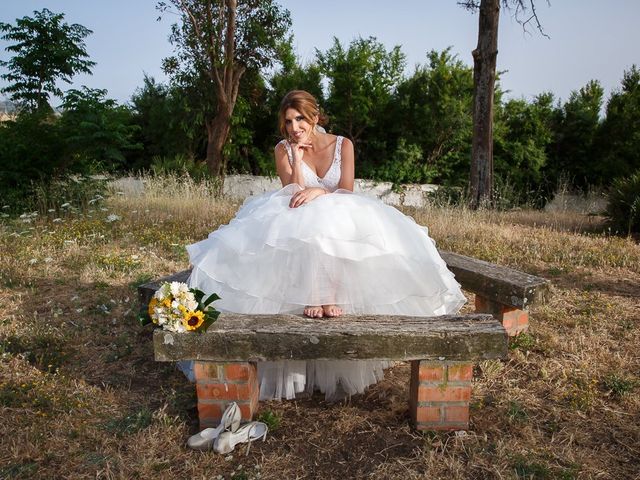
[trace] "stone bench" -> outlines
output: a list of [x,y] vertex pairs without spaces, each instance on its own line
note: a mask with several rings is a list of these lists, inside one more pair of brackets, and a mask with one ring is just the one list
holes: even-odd
[[411,362],[410,398],[409,402],[412,422],[418,430],[456,430],[468,428],[473,364],[482,360],[506,357],[508,348],[507,334],[501,324],[491,315],[475,314],[428,317],[388,316],[344,316],[339,319],[312,319],[294,315],[255,315],[221,314],[217,321],[203,334],[184,333],[178,334],[157,329],[154,333],[154,348],[156,361],[194,360],[200,428],[217,425],[227,402],[237,401],[245,420],[251,419],[257,410],[259,393],[256,362],[271,360],[382,360]]
[[550,282],[543,278],[535,276],[513,269],[451,252],[439,251],[440,254],[450,270],[454,273],[457,281],[461,284],[463,289],[475,293],[475,310],[479,313],[489,313],[495,316],[503,325],[509,336],[514,336],[527,330],[529,325],[529,307],[535,303],[541,303],[548,299],[550,292]]
[[[344,316],[339,319],[310,319],[293,315],[250,315],[222,314],[205,334],[178,334],[156,330],[154,334],[155,359],[159,361],[194,360],[200,428],[217,425],[227,402],[238,401],[245,421],[252,418],[258,406],[257,361],[289,359],[372,359],[411,362],[410,411],[412,422],[418,430],[468,429],[473,364],[482,360],[507,357],[507,335],[515,335],[527,330],[529,322],[528,308],[534,303],[546,299],[549,291],[549,281],[522,272],[450,252],[441,252],[441,256],[464,289],[476,294],[474,314],[433,317],[373,316]],[[141,308],[145,309],[153,294],[163,281],[186,282],[191,271],[187,270],[138,287]]]

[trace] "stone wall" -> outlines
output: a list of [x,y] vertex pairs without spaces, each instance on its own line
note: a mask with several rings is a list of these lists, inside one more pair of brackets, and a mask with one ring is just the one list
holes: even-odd
[[[354,192],[368,196],[375,197],[390,205],[397,206],[407,206],[420,207],[425,205],[428,194],[437,190],[438,186],[429,184],[417,185],[403,185],[399,191],[394,191],[392,182],[376,182],[369,180],[355,179]],[[276,190],[281,188],[280,180],[276,177],[272,178],[263,176],[239,175],[231,175],[226,177],[224,187],[224,194],[232,198],[243,200],[248,197]]]

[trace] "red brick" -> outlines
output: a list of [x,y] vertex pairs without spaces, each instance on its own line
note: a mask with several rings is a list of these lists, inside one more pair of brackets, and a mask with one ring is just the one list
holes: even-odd
[[194,373],[196,380],[223,380],[222,370],[217,367],[222,365],[217,362],[198,362],[197,360],[194,364]]
[[418,377],[420,381],[440,381],[444,380],[444,365],[436,365],[423,362],[420,362],[419,371]]
[[257,410],[257,402],[255,406],[250,403],[239,403],[238,405],[240,409],[242,416],[242,420],[245,421],[251,421],[253,418]]
[[424,422],[441,422],[441,411],[440,407],[424,407],[418,406],[414,415],[411,416],[419,423]]
[[201,383],[196,384],[197,396],[199,400],[227,400],[231,401],[240,400],[249,400],[252,393],[249,384],[236,384],[226,383],[228,384],[216,383],[209,384]]
[[260,394],[259,387],[257,383],[257,382],[249,383],[250,393],[248,401],[255,407],[257,407],[257,406],[259,402],[259,392]]
[[471,381],[472,379],[473,371],[472,364],[458,364],[454,365],[448,365],[448,381]]
[[209,422],[219,422],[222,417],[223,409],[223,403],[213,403],[213,404],[198,402],[198,415],[201,423],[204,419]]
[[518,318],[518,324],[520,327],[527,326],[528,328],[529,320],[529,315],[527,311],[521,311],[521,312]]
[[236,380],[247,381],[250,379],[253,367],[248,363],[229,363],[224,365],[224,370],[226,379],[234,381]]
[[486,304],[486,299],[483,297],[479,295],[476,295],[475,298],[475,302],[474,300],[476,310],[481,311],[479,310],[483,310]]
[[418,390],[417,401],[424,402],[443,402],[466,401],[470,401],[471,386],[425,386],[421,385]]
[[475,306],[476,312],[481,313],[489,313],[497,316],[501,314],[501,309],[499,304],[479,295],[475,295]]
[[502,316],[502,323],[509,336],[513,336],[528,329],[529,321],[529,316],[527,311],[514,308],[507,308]]
[[446,422],[469,423],[469,406],[446,406],[444,409],[444,417]]
[[517,326],[517,319],[515,319],[511,317],[507,317],[502,320],[502,324],[505,329],[510,336],[513,336],[518,327]]
[[502,319],[504,320],[508,319],[512,320],[517,323],[518,318],[522,310],[516,309],[518,308],[507,307],[503,307],[502,312]]
[[426,423],[416,424],[415,428],[419,431],[444,431],[461,430],[465,430],[468,428],[468,424],[462,423],[458,424]]

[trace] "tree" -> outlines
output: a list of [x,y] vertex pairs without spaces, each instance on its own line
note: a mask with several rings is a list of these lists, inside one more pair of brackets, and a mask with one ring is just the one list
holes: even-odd
[[74,166],[73,170],[96,171],[124,169],[127,165],[127,154],[141,148],[140,144],[135,143],[135,134],[140,127],[134,125],[133,112],[127,107],[118,105],[115,100],[106,98],[106,90],[83,87],[79,90],[73,89],[66,92],[63,104],[63,114],[60,120],[60,125],[66,145],[66,166]]
[[629,70],[624,72],[621,84],[621,89],[612,93],[607,103],[605,119],[602,126],[598,141],[600,147],[596,150],[601,154],[595,166],[595,174],[600,183],[607,184],[615,177],[628,177],[640,170],[640,69],[634,65]]
[[0,65],[9,71],[0,76],[3,80],[9,81],[10,85],[1,89],[2,93],[9,93],[11,99],[31,110],[50,110],[49,95],[62,96],[62,91],[56,85],[56,81],[60,80],[71,84],[71,78],[78,73],[91,73],[91,68],[96,62],[89,61],[83,39],[93,32],[78,23],[70,25],[64,22],[64,14],[54,14],[46,8],[39,12],[34,10],[34,17],[26,16],[16,20],[16,26],[0,22],[0,31],[5,32],[0,38],[13,44],[8,46],[6,50],[15,54],[9,61],[0,61]]
[[598,183],[598,165],[601,161],[600,152],[597,152],[595,143],[600,130],[600,112],[603,101],[604,90],[598,81],[592,80],[579,90],[571,92],[569,99],[559,111],[556,129],[556,140],[553,150],[554,161],[550,172],[552,176],[569,176],[573,185],[583,187]]
[[[475,208],[481,205],[491,203],[493,187],[493,115],[497,54],[499,16],[501,3],[507,8],[513,9],[515,17],[525,28],[531,21],[535,21],[538,29],[542,32],[542,28],[536,12],[534,0],[466,0],[457,3],[472,11],[479,10],[479,18],[478,41],[477,47],[472,53],[474,61],[474,91],[472,155],[470,177],[470,205]],[[526,19],[521,21],[522,16],[530,10],[532,14]]]
[[[539,94],[530,104],[523,99],[512,99],[496,106],[496,115],[494,133],[494,152],[496,183],[512,187],[513,191],[503,188],[502,204],[529,202],[542,199],[538,194],[543,178],[543,173],[548,161],[547,147],[553,140],[552,130],[555,112],[553,105],[554,98],[552,93]],[[507,198],[510,193],[515,197]]]
[[149,168],[153,159],[169,159],[179,157],[192,161],[196,158],[203,158],[206,152],[206,131],[202,118],[201,103],[203,96],[203,91],[189,84],[181,85],[176,84],[166,85],[157,82],[152,78],[145,76],[143,86],[136,90],[131,99],[131,103],[135,113],[135,122],[140,128],[138,140],[143,144],[143,148],[135,162],[134,168]]
[[[164,69],[179,83],[189,79],[202,90],[205,96],[202,107],[204,123],[207,131],[207,149],[206,160],[211,173],[216,176],[224,177],[227,162],[223,150],[229,136],[232,117],[238,96],[241,79],[248,69],[260,70],[273,64],[278,44],[285,36],[290,25],[289,11],[282,9],[272,0],[170,0],[170,4],[178,9],[181,21],[173,25],[170,39],[176,49],[177,56],[164,59]],[[169,5],[165,1],[157,4],[161,12],[168,11]]]
[[346,51],[337,38],[334,38],[334,45],[326,52],[315,51],[322,72],[329,80],[329,96],[326,103],[335,130],[350,137],[358,149],[365,131],[372,126],[384,111],[401,76],[405,65],[405,57],[398,45],[389,51],[373,37],[359,38],[353,40]]
[[[401,139],[420,148],[422,154],[417,157],[418,163],[412,168],[421,173],[411,181],[459,184],[462,177],[466,178],[469,162],[469,149],[472,127],[471,117],[473,88],[472,70],[451,54],[451,49],[447,48],[441,52],[431,51],[427,53],[428,64],[417,67],[413,75],[399,83],[391,104],[391,112],[389,129],[398,137],[398,149]],[[391,173],[396,169],[391,165],[384,164],[383,168]],[[390,158],[399,158],[396,154]],[[386,180],[393,180],[387,176]]]
[[60,173],[63,167],[64,146],[64,139],[60,131],[59,123],[52,120],[51,116],[36,113],[27,115],[21,114],[14,120],[0,122],[0,149],[2,160],[2,166],[0,170],[0,189],[3,198],[6,202],[24,199],[29,193],[32,182],[47,182]]

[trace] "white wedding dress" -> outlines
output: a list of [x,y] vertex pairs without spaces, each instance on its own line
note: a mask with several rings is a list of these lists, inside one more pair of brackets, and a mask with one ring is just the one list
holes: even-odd
[[[295,184],[247,200],[232,221],[210,234],[208,238],[187,247],[193,269],[188,285],[221,296],[214,306],[220,311],[249,314],[302,313],[304,306],[336,304],[347,314],[392,314],[418,316],[444,315],[457,312],[466,300],[453,276],[439,255],[425,227],[416,224],[414,220],[380,201],[337,188],[340,179],[342,137],[337,137],[332,165],[324,177],[320,179],[307,164],[303,165],[305,187],[322,187],[333,193],[321,196],[298,208],[289,208],[290,196],[302,188]],[[296,393],[316,388],[332,399],[339,384],[344,395],[359,393],[383,377],[384,361],[290,361],[262,362],[258,364],[261,399],[294,398]],[[292,155],[290,144],[284,142],[291,163]],[[340,322],[340,318],[318,321]]]

